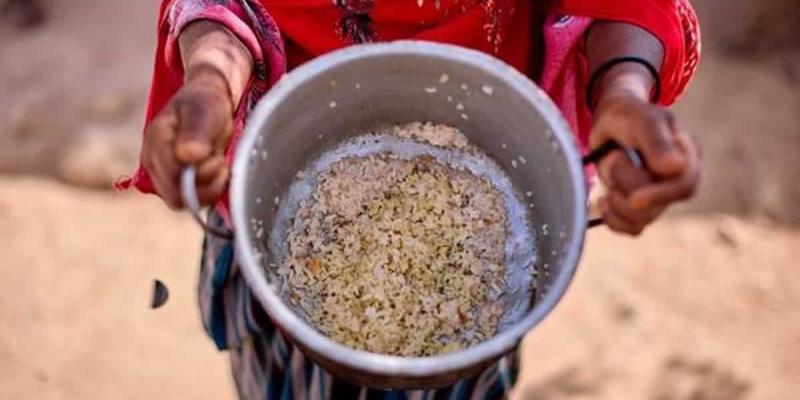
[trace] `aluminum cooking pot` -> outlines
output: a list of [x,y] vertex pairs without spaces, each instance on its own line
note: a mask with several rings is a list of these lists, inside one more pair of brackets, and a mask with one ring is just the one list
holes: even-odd
[[[587,222],[587,188],[582,163],[594,161],[616,147],[612,142],[582,161],[569,127],[547,95],[517,70],[488,55],[456,46],[406,41],[391,43],[354,46],[322,56],[294,70],[272,88],[253,111],[237,149],[230,190],[231,209],[236,252],[243,276],[257,299],[282,332],[310,358],[332,374],[368,387],[404,389],[440,387],[477,374],[513,349],[527,333],[551,312],[569,285],[580,258]],[[282,197],[298,172],[325,150],[350,137],[388,123],[414,122],[427,121],[455,126],[505,169],[518,192],[531,192],[534,206],[528,210],[529,226],[535,228],[538,252],[532,305],[523,316],[485,342],[449,354],[426,357],[402,357],[359,351],[338,343],[323,335],[285,304],[276,289],[275,261],[265,252],[266,240],[251,221],[263,221],[262,226],[270,226],[276,215],[271,199]],[[188,206],[196,211],[191,168],[184,175],[183,191]]]

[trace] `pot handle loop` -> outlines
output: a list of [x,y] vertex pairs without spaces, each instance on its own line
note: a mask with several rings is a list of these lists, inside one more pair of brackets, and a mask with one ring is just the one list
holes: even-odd
[[[597,163],[613,151],[618,150],[622,151],[632,164],[639,168],[645,168],[644,160],[640,153],[634,149],[623,146],[612,139],[607,141],[583,157],[582,162],[584,166]],[[595,218],[589,220],[587,224],[587,228],[591,228],[605,224],[603,218]]]
[[184,168],[181,174],[180,185],[181,197],[187,209],[198,224],[202,227],[205,232],[224,239],[233,239],[232,232],[209,225],[200,215],[201,211],[195,183],[196,179],[196,166],[190,165]]

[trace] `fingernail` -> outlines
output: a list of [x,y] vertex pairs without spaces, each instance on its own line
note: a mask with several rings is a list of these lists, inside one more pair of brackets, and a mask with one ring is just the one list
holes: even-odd
[[666,156],[664,163],[670,173],[676,173],[680,172],[683,168],[685,161],[684,157],[679,153],[677,151],[673,151]]
[[178,142],[176,149],[176,154],[179,159],[184,162],[192,162],[201,160],[211,152],[211,146],[210,144],[197,141],[188,141],[184,142]]

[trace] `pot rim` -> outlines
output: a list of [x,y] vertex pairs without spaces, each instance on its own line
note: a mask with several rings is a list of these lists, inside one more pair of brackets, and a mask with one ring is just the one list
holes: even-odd
[[[245,281],[277,326],[312,352],[350,368],[374,374],[410,377],[422,377],[464,369],[486,360],[502,356],[511,349],[556,306],[572,280],[582,251],[586,222],[586,189],[580,156],[572,138],[572,131],[557,108],[543,90],[515,69],[502,61],[482,52],[452,45],[421,41],[404,40],[387,43],[357,45],[334,51],[310,61],[287,74],[260,100],[248,119],[236,153],[232,173],[230,200],[236,252]],[[321,333],[288,308],[273,287],[257,269],[262,268],[252,249],[252,235],[248,227],[245,212],[245,197],[250,150],[254,147],[260,131],[277,107],[301,84],[333,68],[359,59],[397,55],[428,56],[468,65],[494,76],[519,92],[532,106],[538,109],[548,124],[567,158],[570,176],[577,191],[573,199],[573,227],[569,237],[575,238],[565,252],[562,267],[549,289],[526,315],[506,330],[479,344],[448,354],[425,357],[405,357],[375,353],[354,349],[334,341]]]

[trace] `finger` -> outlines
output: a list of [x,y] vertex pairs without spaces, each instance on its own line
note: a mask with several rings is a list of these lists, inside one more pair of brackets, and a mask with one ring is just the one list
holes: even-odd
[[171,208],[176,209],[183,206],[181,197],[177,185],[177,180],[165,172],[160,165],[156,163],[150,172],[150,175],[156,191],[165,203]]
[[621,191],[624,195],[628,195],[637,188],[650,184],[653,180],[650,174],[645,170],[636,166],[624,153],[617,151],[612,154],[607,164],[602,166],[603,171],[602,173],[606,175],[605,182],[610,183],[610,186],[617,190]]
[[685,153],[688,164],[685,169],[682,175],[650,185],[638,189],[631,194],[631,197],[634,207],[642,209],[652,207],[656,205],[666,205],[673,202],[690,198],[695,192],[700,176],[700,162],[697,148],[691,140],[685,134],[677,135],[679,145]]
[[174,139],[177,119],[173,108],[167,105],[161,113],[147,125],[142,157],[143,164],[150,176],[156,191],[168,206],[175,208],[180,206],[180,200],[176,188],[176,176],[179,166],[172,150],[172,143]]
[[176,181],[181,171],[182,167],[181,163],[178,160],[173,150],[172,141],[167,141],[156,147],[153,151],[154,158],[153,163],[157,165],[157,167],[161,169],[163,173]]
[[176,134],[177,120],[171,107],[167,106],[163,111],[147,124],[145,131],[142,155],[143,160],[144,158],[156,159],[155,153],[162,147],[167,147],[171,150],[172,146],[171,144]]
[[172,144],[174,140],[172,134],[159,134],[154,135],[151,143],[152,149],[152,167],[158,179],[160,192],[161,196],[170,196],[169,200],[173,207],[180,207],[181,203],[177,188],[179,176],[182,167],[174,153]]
[[630,222],[610,208],[610,206],[606,200],[601,203],[601,208],[603,211],[603,219],[605,224],[611,229],[617,232],[626,233],[632,235],[639,235],[644,229],[644,224],[637,224]]
[[596,121],[590,134],[590,147],[593,149],[599,147],[609,140],[612,139],[621,144],[627,146],[634,146],[633,141],[629,133],[632,125],[630,119],[618,113],[601,114]]
[[171,140],[175,135],[177,128],[177,115],[173,107],[168,105],[154,118],[147,124],[146,131],[145,140],[153,139],[166,140]]
[[608,194],[608,209],[623,219],[633,224],[643,226],[651,223],[665,210],[666,206],[657,206],[650,208],[642,209],[638,209],[634,207],[630,198],[625,196],[619,191],[614,190]]
[[679,175],[685,169],[686,160],[675,140],[674,127],[674,118],[668,110],[653,107],[649,112],[649,117],[644,119],[638,128],[643,131],[635,136],[636,143],[635,147],[640,150],[649,169],[660,177],[669,177]]
[[224,155],[216,155],[202,162],[197,168],[196,182],[198,186],[205,186],[217,177],[220,172],[226,165],[226,160]]
[[221,111],[217,109],[221,106],[210,100],[189,99],[180,102],[177,106],[180,124],[175,145],[175,151],[179,160],[186,164],[195,164],[201,162],[213,152],[215,144],[225,124],[221,115]]
[[224,154],[228,144],[229,143],[233,133],[233,118],[224,117],[221,125],[221,129],[217,139],[214,144],[215,154]]
[[609,190],[613,189],[615,183],[612,176],[612,171],[614,167],[624,156],[622,152],[614,151],[598,162],[597,166],[597,170],[599,175],[601,179]]
[[229,171],[226,166],[219,171],[216,177],[208,184],[197,188],[197,194],[200,203],[204,205],[213,205],[220,197],[223,193],[227,184],[229,176]]
[[178,173],[179,169],[168,169],[171,168],[164,165],[168,162],[157,160],[153,162],[153,167],[150,172],[156,191],[163,200],[172,208],[178,208],[182,207],[182,199],[178,187]]

